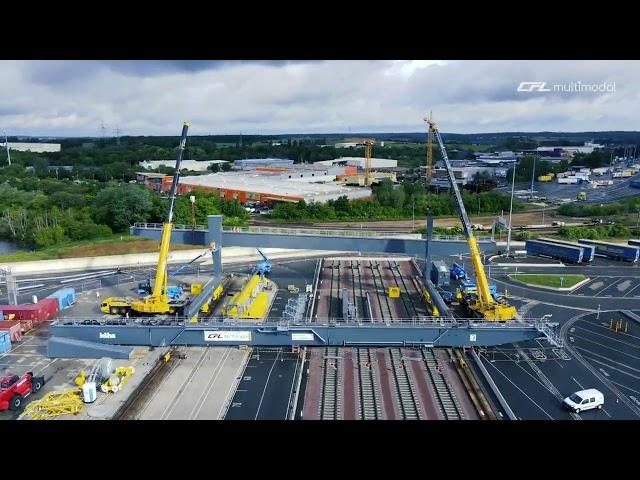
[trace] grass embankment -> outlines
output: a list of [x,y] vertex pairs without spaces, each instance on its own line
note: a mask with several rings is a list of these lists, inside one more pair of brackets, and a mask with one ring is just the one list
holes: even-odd
[[[0,255],[0,262],[11,262],[43,260],[111,255],[157,252],[159,248],[159,241],[121,235],[115,235],[107,238],[64,243],[45,249],[26,252],[17,252],[5,255]],[[198,248],[197,245],[171,244],[171,250],[185,250]]]
[[569,288],[588,278],[584,275],[576,274],[563,275],[555,274],[512,274],[508,276],[513,279],[529,285],[550,287],[555,288]]

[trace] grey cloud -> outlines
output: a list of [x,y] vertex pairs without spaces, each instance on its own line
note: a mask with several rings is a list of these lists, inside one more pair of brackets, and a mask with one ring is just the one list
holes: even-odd
[[[640,62],[516,61],[458,61],[415,69],[410,76],[403,75],[397,63],[385,61],[124,61],[0,62],[0,125],[11,134],[60,135],[98,135],[101,122],[130,135],[158,135],[175,134],[183,120],[191,120],[193,134],[242,132],[251,133],[312,133],[346,131],[423,131],[423,116],[432,109],[444,132],[477,132],[508,131],[636,129],[636,113],[640,104]],[[543,94],[516,92],[520,81],[545,81],[549,83],[578,82],[616,81],[617,92],[608,94]]]

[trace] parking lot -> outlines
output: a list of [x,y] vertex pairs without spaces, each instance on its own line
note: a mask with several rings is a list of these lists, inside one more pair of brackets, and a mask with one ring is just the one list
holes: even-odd
[[570,326],[568,333],[568,339],[572,348],[576,349],[582,357],[635,403],[640,406],[640,323],[629,318],[619,312],[604,312],[583,316]]
[[596,276],[590,276],[591,280],[577,289],[570,293],[570,295],[578,296],[597,297],[611,298],[612,297],[621,297],[640,298],[640,276],[633,276],[629,275],[623,276],[614,275],[610,276],[606,275],[598,275]]

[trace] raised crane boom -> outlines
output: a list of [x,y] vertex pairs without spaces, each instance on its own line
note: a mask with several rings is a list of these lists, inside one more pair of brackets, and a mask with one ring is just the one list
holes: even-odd
[[169,252],[171,236],[173,225],[172,221],[176,196],[180,173],[180,169],[187,137],[189,123],[185,122],[183,126],[180,143],[178,149],[178,156],[176,161],[174,177],[169,195],[169,205],[165,221],[163,225],[159,256],[154,285],[151,295],[139,301],[132,302],[131,307],[133,310],[144,313],[167,313],[171,310],[167,293],[168,278],[167,271],[167,264]]
[[481,254],[477,240],[474,236],[470,221],[463,203],[461,195],[440,134],[436,124],[430,117],[427,121],[429,125],[429,129],[435,137],[440,148],[447,172],[459,211],[464,233],[466,237],[470,251],[472,263],[476,278],[476,290],[477,299],[474,303],[469,305],[471,309],[478,313],[486,319],[503,321],[515,319],[517,313],[515,307],[502,303],[497,302],[491,294],[488,281],[485,273],[481,258]]

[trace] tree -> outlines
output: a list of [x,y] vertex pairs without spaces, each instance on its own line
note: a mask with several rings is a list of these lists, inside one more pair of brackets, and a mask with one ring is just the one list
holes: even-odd
[[95,209],[94,217],[96,222],[108,225],[113,231],[118,232],[123,231],[135,223],[142,222],[147,222],[154,209],[152,198],[152,192],[144,187],[129,185],[126,186],[110,187],[103,190],[97,195],[94,203]]

